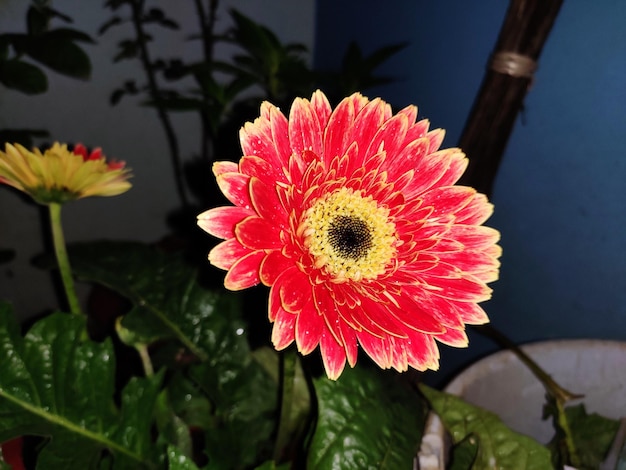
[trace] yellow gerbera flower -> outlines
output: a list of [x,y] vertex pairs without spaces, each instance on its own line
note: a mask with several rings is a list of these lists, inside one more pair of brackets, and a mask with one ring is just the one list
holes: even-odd
[[77,144],[72,151],[68,150],[67,145],[56,142],[51,147],[43,152],[36,148],[30,151],[18,144],[6,144],[4,152],[0,151],[0,181],[28,194],[40,204],[60,203],[91,196],[112,196],[122,194],[132,186],[128,181],[130,170],[125,167],[125,163],[116,161],[108,162],[99,147],[90,152],[81,144]]

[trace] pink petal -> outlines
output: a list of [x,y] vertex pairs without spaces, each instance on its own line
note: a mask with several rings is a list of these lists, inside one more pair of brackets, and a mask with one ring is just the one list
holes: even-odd
[[[488,300],[491,296],[492,290],[479,281],[470,279],[469,277],[464,277],[459,279],[438,279],[429,284],[433,287],[432,294],[451,300],[463,302],[480,302]],[[427,275],[425,277],[428,283]]]
[[[431,185],[433,181],[431,176],[432,168],[435,167],[427,156],[428,150],[428,139],[423,138],[411,142],[403,147],[394,157],[386,160],[383,164],[383,168],[389,172],[389,179],[394,180],[407,171],[415,171],[415,178],[412,182],[410,194],[419,194],[419,189],[413,189],[413,186],[420,186],[427,187]],[[416,178],[419,182],[419,185],[415,181]],[[442,174],[444,170],[440,170]]]
[[396,370],[400,372],[405,372],[408,368],[408,361],[406,349],[406,344],[407,340],[403,338],[390,337],[386,339],[390,344],[389,348],[391,355],[391,359],[390,366]]
[[277,231],[278,227],[285,228],[287,224],[287,216],[276,191],[276,186],[270,186],[253,176],[250,181],[250,191],[252,204],[259,215],[266,220],[271,220],[274,226],[274,230]]
[[276,350],[282,350],[289,346],[294,340],[295,323],[296,323],[297,316],[289,313],[281,309],[278,308],[272,330],[271,340]]
[[241,173],[251,176],[256,177],[271,186],[275,186],[277,181],[285,182],[287,181],[280,168],[278,168],[266,160],[256,156],[245,156],[241,158],[239,165]]
[[489,203],[486,196],[482,194],[476,194],[470,204],[469,204],[457,213],[457,218],[456,223],[470,225],[479,225],[485,222],[493,213],[493,205]]
[[452,329],[448,329],[445,333],[435,336],[438,341],[453,347],[464,348],[468,346],[468,339],[465,331],[461,330]]
[[439,361],[439,352],[436,344],[432,336],[416,332],[411,336],[410,340],[406,344],[407,359],[410,366],[417,370],[423,371],[427,369],[437,370]]
[[239,173],[239,168],[237,164],[233,162],[227,161],[217,161],[212,165],[212,170],[215,176],[218,176],[225,173]]
[[479,305],[470,303],[453,303],[457,308],[457,310],[462,319],[466,324],[475,325],[479,325],[488,323],[489,319],[487,315],[483,309]]
[[270,114],[270,125],[271,137],[273,142],[275,155],[277,155],[279,161],[276,166],[282,170],[287,167],[287,163],[292,153],[292,151],[289,139],[289,124],[287,119],[277,108],[273,108]]
[[450,215],[454,214],[469,204],[475,196],[476,192],[473,188],[461,186],[450,186],[434,188],[422,194],[421,196],[424,206],[432,206],[434,210],[430,217],[430,220],[438,220],[441,216],[445,222],[450,218]]
[[448,168],[446,172],[439,180],[437,184],[439,186],[450,186],[455,184],[466,170],[469,161],[461,150],[456,148],[451,148],[449,149],[445,149],[431,154],[433,158],[442,158],[448,161]]
[[[433,315],[430,310],[419,305],[419,302],[414,302],[410,297],[401,295],[397,298],[398,307],[392,306],[388,309],[390,314],[399,321],[406,327],[423,333],[434,334],[444,333],[445,329],[441,324]],[[406,329],[404,331],[406,336]]]
[[280,231],[270,222],[265,219],[255,216],[249,216],[235,226],[235,235],[241,244],[251,249],[257,250],[268,249],[279,249],[284,245],[280,238]]
[[348,362],[351,367],[354,367],[357,361],[358,353],[358,343],[355,331],[346,324],[341,321],[340,326],[341,335],[344,348]]
[[[414,123],[409,128],[405,137],[405,144],[421,138],[427,135],[430,123],[428,119],[423,119],[417,122],[413,120],[409,119],[409,122]],[[429,144],[429,152],[433,153],[431,152]]]
[[[420,287],[414,287],[404,288],[407,299],[403,299],[405,302],[417,304],[419,310],[434,319],[433,320],[439,324],[439,330],[431,332],[422,330],[416,328],[412,329],[427,334],[442,334],[447,328],[464,329],[464,323],[461,317],[457,303],[431,294]],[[405,308],[409,309],[410,307],[408,303]]]
[[336,380],[341,374],[345,366],[346,358],[346,354],[344,348],[335,340],[334,336],[328,333],[324,333],[321,337],[320,344],[320,350],[326,372],[329,379]]
[[242,245],[235,239],[231,238],[219,244],[212,249],[209,254],[209,262],[220,269],[229,270],[236,261],[250,253],[250,250]]
[[280,288],[280,295],[282,307],[287,311],[291,313],[298,313],[303,309],[305,304],[311,300],[312,296],[312,288],[310,279],[298,269],[289,270],[289,275],[280,276],[276,283]]
[[289,118],[289,136],[292,152],[297,157],[301,155],[303,151],[307,150],[319,155],[323,155],[322,130],[316,114],[315,114],[310,102],[300,98],[296,98],[292,105]]
[[295,331],[295,337],[298,350],[301,354],[306,355],[312,352],[319,344],[322,333],[326,331],[326,326],[323,318],[317,312],[310,301],[309,304],[303,308],[297,316]]
[[231,206],[224,206],[211,209],[199,214],[197,224],[204,230],[216,237],[225,239],[235,237],[235,225],[251,215],[252,211],[241,207]]
[[280,310],[285,310],[282,307],[280,298],[279,287],[275,283],[270,289],[268,300],[268,317],[271,323],[275,321]]
[[461,252],[438,253],[438,256],[443,263],[453,266],[465,273],[471,274],[484,272],[492,270],[500,265],[498,260],[483,251],[465,251]]
[[378,149],[379,143],[376,144],[376,148],[372,150],[369,144],[373,139],[385,121],[387,113],[387,106],[385,102],[379,99],[375,99],[360,110],[357,109],[358,113],[352,130],[352,140],[358,144],[360,148],[358,155],[358,161],[363,161],[369,153],[378,153]]
[[456,224],[451,226],[444,237],[449,238],[463,244],[466,249],[471,250],[485,250],[490,249],[493,245],[497,243],[500,237],[500,233],[496,230],[490,227],[483,226],[463,225]]
[[260,279],[263,284],[267,286],[271,286],[274,285],[278,276],[288,269],[294,267],[294,263],[290,258],[285,257],[279,250],[269,252],[262,262],[260,268]]
[[275,142],[272,137],[271,124],[268,120],[267,115],[272,115],[272,110],[266,107],[266,116],[258,117],[253,123],[247,122],[240,131],[240,139],[241,145],[244,155],[251,156],[256,156],[267,161],[275,167],[280,168],[282,163],[281,155],[276,152]]
[[234,204],[241,207],[250,208],[251,206],[251,202],[248,190],[249,176],[238,173],[224,173],[217,175],[216,180],[219,187],[222,192],[227,199]]
[[380,367],[384,369],[387,369],[391,367],[391,353],[389,349],[389,345],[385,339],[376,337],[364,332],[357,332],[357,335],[359,342],[363,349],[374,362]]
[[262,251],[256,251],[250,253],[237,261],[230,269],[227,273],[224,280],[224,284],[227,289],[235,291],[244,289],[256,285],[260,282],[259,277],[259,266],[266,253]]
[[360,308],[356,306],[354,316],[365,328],[369,329],[373,323],[378,329],[378,331],[383,331],[385,336],[388,334],[401,337],[405,336],[405,325],[399,322],[390,312],[390,305],[384,302],[390,302],[385,299],[379,299],[373,300],[369,298],[362,298]]
[[324,148],[323,157],[325,161],[329,161],[334,158],[343,156],[351,142],[351,130],[355,115],[354,105],[352,101],[344,98],[331,115],[324,132]]
[[[330,334],[334,336],[336,343],[343,344],[343,337],[341,331],[342,323],[345,323],[345,319],[340,315],[338,307],[326,288],[322,285],[316,287],[312,290],[313,294],[313,304],[316,310],[326,323],[327,329]],[[348,327],[355,327],[355,324],[351,324],[347,322]]]
[[418,109],[415,105],[410,105],[397,112],[399,113],[397,114],[403,114],[408,117],[407,118],[407,119],[410,125],[411,124],[415,123],[418,113]]
[[319,122],[322,129],[326,127],[330,116],[332,112],[332,109],[328,100],[324,93],[318,90],[313,93],[311,100],[311,104],[314,111],[317,116]]
[[426,134],[430,142],[429,153],[433,153],[439,149],[444,139],[445,135],[445,130],[441,129],[434,129]]
[[402,115],[396,115],[384,123],[378,130],[371,141],[365,155],[374,155],[380,153],[381,149],[387,153],[387,158],[395,158],[404,140],[409,124],[406,116]]

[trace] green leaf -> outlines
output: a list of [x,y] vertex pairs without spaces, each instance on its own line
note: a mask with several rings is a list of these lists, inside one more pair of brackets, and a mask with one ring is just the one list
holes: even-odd
[[204,349],[212,351],[207,362],[190,367],[189,376],[211,402],[214,408],[211,420],[204,424],[206,439],[206,453],[211,464],[210,468],[231,469],[247,468],[271,457],[273,448],[273,436],[275,429],[278,410],[278,385],[269,373],[253,358],[244,335],[243,324],[235,317],[237,311],[221,308],[215,310],[213,316],[206,319],[205,324],[210,326],[211,335],[207,335],[203,341]]
[[9,129],[5,128],[5,129],[0,130],[0,145],[6,142],[19,143],[27,148],[31,148],[33,145],[33,138],[44,138],[49,137],[48,131],[40,129]]
[[472,434],[476,436],[479,442],[479,449],[474,468],[480,470],[489,468],[524,469],[547,469],[552,468],[550,453],[548,449],[529,437],[512,431],[494,414],[467,403],[459,397],[435,390],[420,384],[420,389],[430,403],[434,411],[441,419],[446,429],[450,433],[455,444],[460,442],[468,436]]
[[[620,424],[619,420],[610,419],[599,415],[595,413],[588,414],[583,403],[565,408],[565,413],[572,433],[577,454],[581,461],[580,464],[581,469],[597,469],[603,461],[612,444]],[[553,450],[553,452],[557,451],[558,443],[553,440],[549,445]]]
[[471,433],[452,448],[450,460],[451,460],[448,470],[468,470],[472,469],[478,455],[479,443],[477,438]]
[[[75,275],[84,280],[100,283],[116,291],[130,300],[136,307],[125,316],[122,325],[144,339],[145,344],[160,339],[177,339],[193,354],[203,360],[209,359],[209,352],[200,346],[204,336],[213,334],[206,322],[207,318],[216,315],[214,310],[222,307],[222,302],[234,302],[234,295],[227,299],[217,292],[204,289],[197,282],[195,269],[186,264],[180,256],[162,252],[151,246],[134,242],[96,242],[70,246],[68,251]],[[240,326],[232,325],[233,331]]]
[[38,8],[31,5],[27,12],[27,32],[31,35],[39,34],[47,30],[50,18],[50,16],[44,8]]
[[275,461],[268,461],[255,468],[255,470],[290,470],[292,467],[291,463],[287,463],[280,465],[276,465]]
[[393,470],[412,467],[421,440],[425,416],[425,409],[419,395],[409,388],[396,375],[378,370],[370,370],[364,367],[345,370],[336,382],[323,377],[314,381],[318,402],[318,422],[310,445],[307,469],[319,469],[340,468],[345,470],[356,469],[388,469]]
[[[148,341],[175,338],[194,355],[189,359],[193,363],[200,359],[201,363],[191,365],[184,375],[180,375],[175,380],[184,381],[189,380],[198,391],[189,394],[203,413],[209,408],[210,419],[200,420],[193,416],[185,416],[176,396],[172,396],[174,412],[188,424],[193,423],[204,427],[207,447],[206,452],[215,468],[244,468],[271,457],[271,436],[274,431],[278,391],[277,383],[252,356],[246,336],[246,324],[242,319],[237,295],[204,289],[197,282],[195,269],[186,264],[180,255],[165,253],[146,245],[130,242],[100,242],[96,243],[74,245],[69,248],[70,259],[75,273],[81,278],[103,284],[125,296],[135,304],[135,308],[124,317],[122,325]],[[177,387],[190,388],[190,383],[179,383]],[[177,365],[182,368],[186,359],[184,355]],[[206,406],[202,399],[208,399],[211,407]]]
[[91,63],[87,54],[69,38],[64,35],[56,35],[53,30],[33,37],[29,40],[25,51],[30,57],[57,72],[70,77],[80,79],[88,79],[91,74]]
[[167,451],[169,467],[168,465],[168,470],[199,470],[191,458],[190,458],[173,446],[169,446]]
[[134,379],[123,389],[120,409],[116,408],[113,400],[114,388],[114,358],[111,342],[95,343],[85,338],[85,317],[56,313],[37,322],[22,339],[8,304],[0,302],[0,442],[22,435],[40,435],[48,438],[38,455],[38,468],[84,469],[93,467],[107,449],[114,457],[113,469],[152,468],[156,453],[151,443],[152,412],[161,380],[160,375],[150,379]]
[[12,60],[0,61],[0,82],[8,88],[16,90],[30,95],[44,93],[48,88],[48,83],[46,75],[36,66],[17,59],[10,59]]

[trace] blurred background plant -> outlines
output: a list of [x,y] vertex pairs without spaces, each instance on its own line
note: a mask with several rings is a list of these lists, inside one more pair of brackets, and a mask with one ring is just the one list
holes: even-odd
[[[68,27],[54,27],[54,23],[72,24],[72,17],[52,8],[50,0],[33,0],[27,11],[25,20],[26,26],[26,33],[0,33],[0,82],[4,87],[30,95],[38,95],[48,91],[48,80],[45,69],[40,66],[68,77],[81,80],[89,80],[91,73],[91,60],[79,43],[93,43],[93,39],[86,33],[77,29]],[[32,146],[34,138],[43,138],[49,136],[46,129],[8,129],[0,129],[0,142],[18,142],[28,147]]]
[[[183,209],[192,205],[191,193],[202,208],[214,201],[215,195],[208,192],[211,188],[200,175],[209,174],[210,165],[216,155],[233,159],[239,155],[238,130],[243,123],[254,118],[262,101],[267,100],[285,110],[296,96],[308,96],[317,88],[323,86],[330,96],[337,100],[355,91],[365,91],[372,86],[388,82],[393,78],[377,76],[377,68],[405,45],[385,46],[365,58],[356,44],[350,44],[339,72],[323,73],[309,67],[307,46],[297,43],[282,43],[274,32],[234,9],[228,11],[233,25],[224,31],[217,29],[217,17],[220,11],[220,0],[194,0],[198,31],[184,31],[166,10],[152,6],[144,0],[109,0],[104,4],[113,14],[99,29],[100,36],[115,26],[130,22],[134,36],[120,40],[113,61],[139,60],[145,75],[141,78],[128,78],[111,93],[110,102],[114,105],[125,97],[137,96],[141,105],[154,107],[166,136],[179,198]],[[156,36],[162,29],[179,31],[187,40],[201,42],[202,56],[191,60],[179,57],[156,57],[150,46]],[[200,141],[193,159],[185,165],[180,153],[180,136],[172,122],[171,113],[196,113],[201,125]],[[215,59],[215,47],[223,44],[232,45],[236,51],[228,61]]]

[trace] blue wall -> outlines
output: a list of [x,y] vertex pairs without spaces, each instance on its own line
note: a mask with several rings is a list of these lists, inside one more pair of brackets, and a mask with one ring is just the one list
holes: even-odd
[[[543,52],[534,84],[527,97],[523,119],[518,120],[498,175],[492,199],[497,209],[489,224],[501,230],[503,251],[501,278],[494,286],[494,298],[485,305],[494,325],[518,342],[560,337],[594,337],[626,340],[626,116],[626,3],[622,0],[566,0]],[[381,96],[398,108],[410,103],[419,105],[420,116],[431,119],[432,126],[448,129],[444,146],[455,146],[483,77],[485,64],[498,35],[508,4],[502,0],[425,2],[418,0],[392,0],[382,9],[381,2],[370,0],[317,0],[316,66],[330,69],[336,67],[347,44],[353,39],[367,52],[388,44],[406,41],[411,43],[380,70],[399,79],[392,84],[365,91],[368,96]],[[493,348],[489,342],[473,335],[469,350],[443,350],[441,378],[451,371]]]

